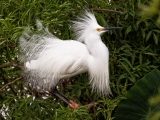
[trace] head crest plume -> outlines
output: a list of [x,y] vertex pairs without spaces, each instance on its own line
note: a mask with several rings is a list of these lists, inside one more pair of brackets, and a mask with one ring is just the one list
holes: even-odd
[[84,39],[87,35],[91,28],[93,28],[93,26],[99,26],[95,17],[93,13],[86,11],[85,10],[84,14],[82,14],[78,17],[77,17],[76,21],[72,21],[73,25],[72,23],[72,28],[75,33],[76,39],[77,40],[82,42],[86,39]]

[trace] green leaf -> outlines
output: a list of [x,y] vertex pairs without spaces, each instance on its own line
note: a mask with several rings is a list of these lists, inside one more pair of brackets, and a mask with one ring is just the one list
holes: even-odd
[[134,52],[131,58],[132,67],[135,61],[135,56],[136,58],[135,52]]
[[128,64],[130,68],[132,68],[132,64],[131,63],[128,59],[124,58],[120,59],[120,60],[124,61]]
[[156,45],[158,45],[158,37],[153,33],[154,40]]
[[113,120],[150,120],[151,117],[158,112],[160,112],[160,101],[159,103],[155,105],[151,105],[149,102],[150,99],[154,96],[158,94],[159,94],[160,82],[160,71],[156,69],[155,69],[149,73],[136,83],[128,92],[126,97],[127,99],[122,100],[118,105],[118,109],[114,116],[116,118]]
[[104,16],[103,18],[100,14],[99,17],[101,24],[102,25],[106,27],[108,27],[108,25],[105,19],[104,20]]
[[141,28],[142,36],[144,40],[145,37],[145,30]]
[[143,54],[154,56],[157,55],[152,53],[151,53],[147,52]]
[[131,30],[132,28],[131,24],[130,26],[128,26],[126,31],[127,35]]
[[1,43],[0,41],[0,45],[1,45],[7,41],[2,41]]
[[151,36],[152,32],[153,31],[151,31],[147,34],[146,39],[146,43]]
[[130,11],[129,13],[133,18],[135,15],[135,11]]
[[142,64],[142,53],[139,54],[139,60],[141,66]]
[[80,97],[81,93],[81,89],[77,89],[77,96]]
[[152,30],[155,32],[160,33],[160,30]]
[[133,27],[136,32],[137,30],[136,24],[133,24]]
[[143,21],[141,19],[136,22],[137,30],[139,28],[139,24]]
[[126,14],[124,19],[126,20],[128,18],[128,14]]

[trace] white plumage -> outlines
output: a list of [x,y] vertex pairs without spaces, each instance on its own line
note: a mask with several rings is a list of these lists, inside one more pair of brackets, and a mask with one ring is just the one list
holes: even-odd
[[76,40],[61,40],[53,35],[46,29],[42,30],[43,27],[41,23],[37,21],[38,28],[41,32],[36,34],[29,32],[25,32],[20,38],[20,48],[22,52],[21,59],[25,64],[26,67],[24,72],[27,77],[27,81],[31,83],[34,86],[38,86],[46,90],[49,90],[58,83],[58,80],[72,77],[81,73],[88,72],[90,77],[90,83],[93,89],[102,95],[107,95],[111,93],[109,85],[109,54],[108,49],[102,41],[100,35],[107,30],[99,25],[96,20],[95,16],[91,12],[87,12],[80,17],[78,17],[77,21],[73,21],[73,25],[72,27],[76,35]]

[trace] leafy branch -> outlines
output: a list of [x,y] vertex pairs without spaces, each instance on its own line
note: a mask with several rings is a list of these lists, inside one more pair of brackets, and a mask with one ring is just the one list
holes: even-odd
[[22,78],[20,77],[16,79],[11,82],[10,82],[6,84],[1,88],[0,87],[0,92],[2,92],[4,88],[5,88],[10,85],[16,82],[17,81],[18,81]]

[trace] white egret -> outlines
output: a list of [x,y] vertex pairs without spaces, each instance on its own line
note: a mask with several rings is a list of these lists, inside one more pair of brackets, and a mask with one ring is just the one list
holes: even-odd
[[[36,34],[29,32],[25,32],[20,38],[20,46],[22,53],[21,59],[25,64],[25,68],[24,72],[27,77],[27,81],[33,85],[31,86],[37,87],[37,86],[41,89],[47,90],[51,90],[54,95],[61,99],[72,107],[77,107],[79,105],[70,100],[57,91],[56,87],[60,80],[72,77],[81,73],[88,72],[90,80],[89,82],[93,90],[100,94],[105,96],[111,93],[109,82],[109,54],[108,49],[102,41],[100,35],[109,30],[121,28],[119,27],[104,28],[98,24],[94,14],[89,12],[85,12],[82,16],[78,17],[77,21],[72,21],[73,23],[72,27],[76,35],[76,40],[61,40],[52,34],[46,29],[42,32]],[[40,22],[37,22],[38,27],[41,31],[43,27]]]

